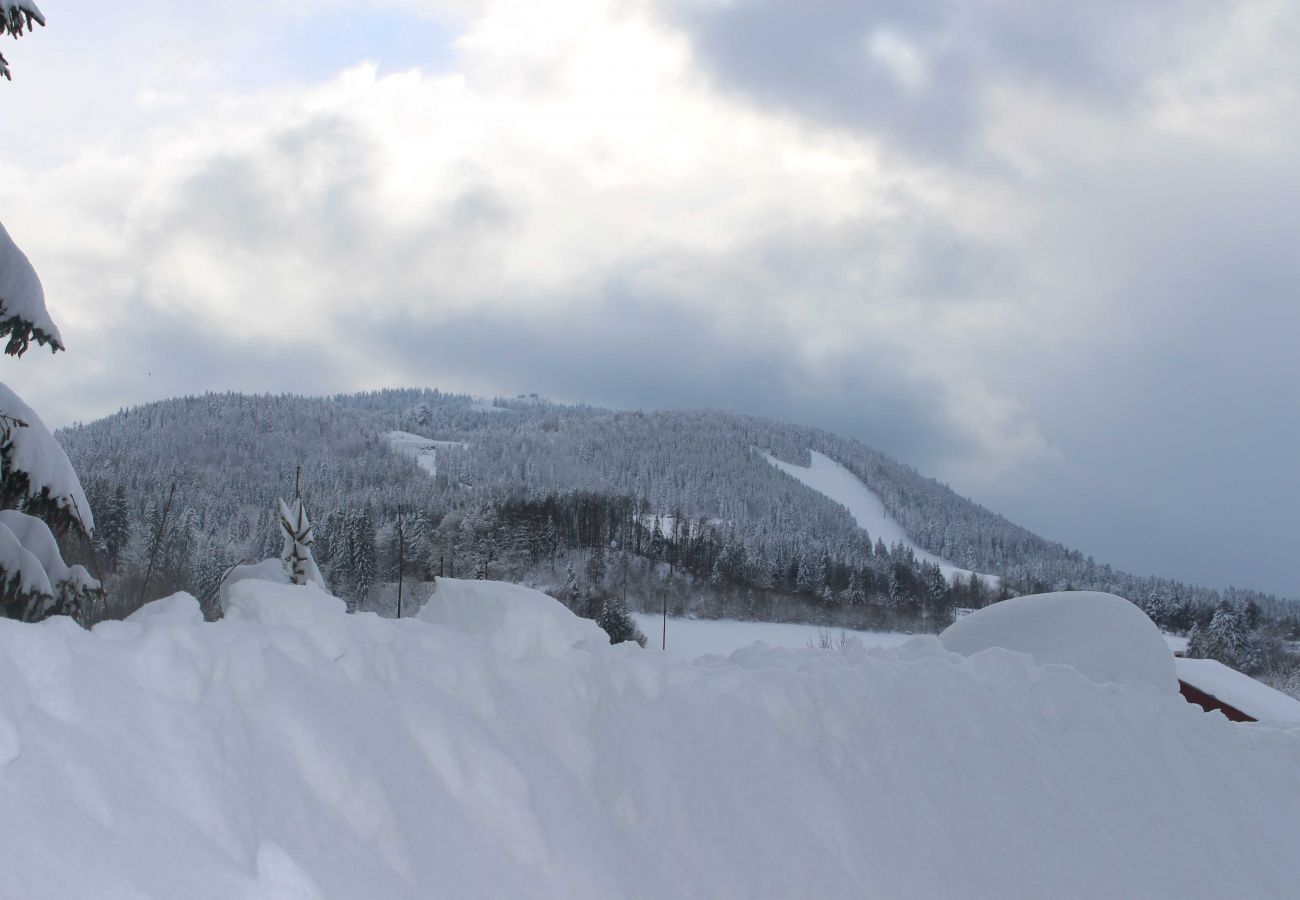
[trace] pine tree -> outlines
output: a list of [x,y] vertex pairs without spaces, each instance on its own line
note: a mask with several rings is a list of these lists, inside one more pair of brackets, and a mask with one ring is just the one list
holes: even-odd
[[[68,457],[34,411],[10,389],[0,383],[0,550],[0,614],[31,621],[55,614],[77,615],[102,596],[102,586],[81,566],[64,563],[58,537],[91,541],[94,525],[88,500]],[[65,348],[61,335],[47,312],[43,287],[29,260],[0,224],[0,338],[8,337],[4,353],[21,358],[33,341],[56,352]],[[5,0],[0,5],[0,30],[16,38],[45,21],[33,0]],[[11,78],[7,61],[0,55],[0,76]]]
[[1224,599],[1217,606],[1205,635],[1205,655],[1241,671],[1252,671],[1258,664],[1258,648],[1248,627],[1245,614]]
[[366,508],[352,523],[349,547],[351,554],[350,564],[356,598],[352,608],[366,599],[375,580],[377,564],[376,533],[370,509]]
[[112,493],[108,498],[98,522],[97,539],[110,564],[115,567],[121,554],[129,546],[130,536],[130,525],[129,504],[126,493],[125,485],[119,482],[115,486]]
[[577,611],[579,607],[580,599],[580,594],[577,582],[577,576],[572,561],[567,564],[566,576],[566,580],[562,598],[566,605],[572,610]]
[[604,599],[602,607],[596,617],[597,624],[609,635],[612,645],[630,641],[645,647],[647,640],[630,614],[621,597],[617,595],[612,595]]
[[586,580],[594,589],[599,590],[604,584],[607,569],[605,553],[603,545],[598,544],[593,550],[588,560],[585,571]]

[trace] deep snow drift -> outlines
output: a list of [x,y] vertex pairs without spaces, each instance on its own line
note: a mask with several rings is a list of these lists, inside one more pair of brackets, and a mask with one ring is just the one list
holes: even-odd
[[1149,618],[1131,602],[1111,594],[1092,592],[1058,592],[1010,599],[979,610],[953,623],[940,636],[941,643],[948,649],[968,656],[994,647],[1028,653],[1039,665],[1066,664],[1096,682],[1125,684],[1146,683],[1171,692],[1178,689],[1173,656],[1163,636]]
[[680,661],[627,644],[612,648],[546,596],[518,588],[444,580],[422,617],[397,621],[344,613],[343,604],[318,589],[247,580],[232,586],[225,620],[204,625],[192,598],[180,594],[86,633],[64,618],[32,626],[0,620],[0,883],[6,897],[300,898],[1287,897],[1300,881],[1300,855],[1294,852],[1300,809],[1300,734],[1208,716],[1155,684],[1098,684],[1065,665],[1036,666],[1029,655],[994,648],[963,657],[924,637],[892,650],[823,651],[749,648],[726,660]]

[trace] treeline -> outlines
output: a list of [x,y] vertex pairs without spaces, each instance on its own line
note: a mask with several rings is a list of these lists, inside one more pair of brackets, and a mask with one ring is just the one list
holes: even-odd
[[[1258,608],[1258,627],[1286,639],[1300,638],[1296,603],[1254,592],[1210,589],[1122,573],[1024,530],[869,447],[822,431],[714,411],[622,412],[517,399],[491,405],[433,391],[385,391],[331,398],[213,394],[146,405],[59,434],[71,458],[87,479],[109,582],[125,587],[111,602],[128,605],[140,592],[146,560],[173,483],[175,493],[148,593],[189,584],[207,590],[229,565],[270,555],[278,540],[271,511],[276,497],[289,495],[296,469],[318,526],[318,557],[339,588],[364,599],[372,584],[392,580],[396,519],[401,509],[409,555],[424,572],[479,574],[550,584],[563,580],[550,569],[562,554],[576,555],[580,582],[595,532],[644,570],[644,591],[657,596],[691,589],[685,605],[698,613],[781,620],[832,618],[865,627],[932,627],[954,607],[976,607],[995,599],[982,581],[947,586],[901,547],[887,547],[858,528],[845,509],[767,463],[762,453],[805,464],[812,449],[831,456],[861,478],[919,545],[963,567],[1001,576],[1002,594],[1081,589],[1108,591],[1142,602],[1153,594],[1172,599],[1159,624],[1178,632],[1209,623],[1219,605]],[[399,429],[447,442],[438,451],[436,479],[392,449],[384,433]]]

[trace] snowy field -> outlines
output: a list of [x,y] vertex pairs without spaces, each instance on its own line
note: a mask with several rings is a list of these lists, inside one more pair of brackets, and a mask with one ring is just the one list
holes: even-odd
[[437,476],[437,450],[442,449],[463,449],[468,446],[462,442],[435,440],[402,431],[389,431],[386,436],[395,452],[414,458],[418,465],[431,476]]
[[[919,547],[887,512],[880,498],[851,472],[835,461],[821,453],[811,450],[811,465],[807,468],[787,463],[765,453],[764,457],[770,463],[793,477],[811,489],[824,495],[845,507],[859,526],[867,531],[873,541],[881,539],[890,547],[899,542],[912,549],[918,560],[927,561],[938,565],[950,583],[957,577],[969,579],[971,572]],[[995,576],[981,575],[983,580],[995,587],[1000,586],[1000,579]]]
[[[807,624],[676,618],[669,617],[667,624],[667,652],[676,658],[691,659],[710,654],[727,656],[739,649],[759,643],[772,647],[806,648],[811,640],[815,645],[819,637],[819,627]],[[842,635],[856,637],[867,647],[895,647],[911,639],[912,635],[893,632],[872,632],[836,629],[828,629],[837,645]],[[647,648],[660,651],[664,631],[662,616],[648,613],[633,613],[633,617],[648,639]]]
[[724,659],[689,661],[627,645],[609,647],[602,632],[543,595],[514,585],[445,580],[418,617],[397,620],[346,614],[341,602],[315,589],[244,580],[233,586],[225,619],[204,624],[187,594],[156,602],[124,622],[102,622],[89,633],[60,617],[35,625],[0,619],[0,895],[17,898],[183,898],[187,900],[411,898],[793,898],[1292,897],[1300,880],[1300,732],[1232,723],[1189,706],[1170,687],[1141,682],[1098,684],[1068,665],[1035,665],[1030,655],[995,649],[962,657],[928,636],[891,649],[813,650],[751,647]]
[[[667,625],[667,653],[676,658],[691,659],[710,654],[725,656],[759,642],[771,647],[806,648],[810,640],[816,643],[819,637],[819,626],[807,624],[677,618],[669,617]],[[855,637],[867,648],[895,648],[915,636],[896,632],[874,632],[831,628],[830,633],[837,646],[842,635]],[[648,639],[647,648],[658,651],[662,646],[663,620],[660,615],[649,613],[632,613],[633,617]],[[1185,649],[1187,638],[1173,635],[1162,635],[1171,651]]]

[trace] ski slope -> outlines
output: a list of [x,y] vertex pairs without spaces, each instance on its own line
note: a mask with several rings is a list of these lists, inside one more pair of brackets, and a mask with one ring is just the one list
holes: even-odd
[[[888,514],[881,500],[850,471],[829,457],[811,450],[811,466],[804,467],[787,463],[767,453],[762,454],[767,461],[811,489],[844,506],[859,526],[867,531],[873,541],[880,539],[889,547],[899,542],[911,549],[918,559],[938,565],[950,584],[959,576],[967,580],[972,573],[918,546]],[[995,588],[1000,586],[1000,577],[980,574],[982,579]]]
[[402,431],[389,431],[386,436],[395,452],[414,458],[417,464],[432,477],[437,475],[437,450],[442,449],[465,449],[468,445],[462,442],[435,440]]
[[185,898],[189,900],[415,900],[419,898],[570,900],[929,898],[1290,897],[1300,880],[1300,730],[1228,723],[1149,683],[1095,683],[1067,665],[1036,666],[1029,655],[994,648],[962,657],[927,636],[894,648],[821,651],[757,647],[693,662],[606,641],[602,632],[541,593],[512,585],[444,580],[417,617],[395,620],[355,614],[319,589],[246,580],[232,586],[224,620],[205,624],[192,597],[179,594],[87,632],[63,617],[33,625],[0,619],[0,895],[27,900],[82,898]]

